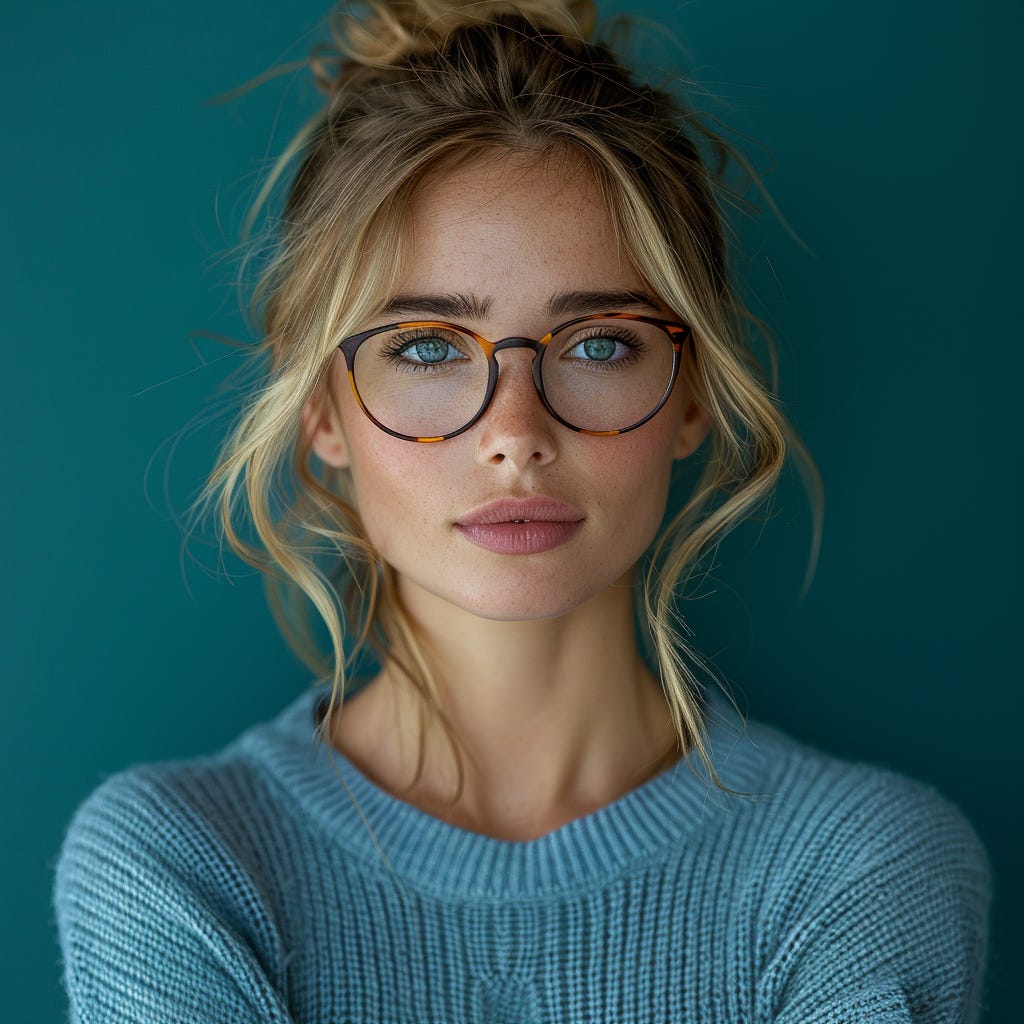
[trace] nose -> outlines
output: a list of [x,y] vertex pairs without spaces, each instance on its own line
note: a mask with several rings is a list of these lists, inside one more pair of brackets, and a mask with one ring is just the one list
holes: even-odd
[[533,374],[533,350],[522,348],[503,350],[495,355],[499,370],[495,391],[490,404],[481,421],[477,450],[478,461],[490,465],[506,465],[522,471],[531,465],[543,465],[553,461],[557,448],[556,430],[560,427],[546,410],[536,389]]

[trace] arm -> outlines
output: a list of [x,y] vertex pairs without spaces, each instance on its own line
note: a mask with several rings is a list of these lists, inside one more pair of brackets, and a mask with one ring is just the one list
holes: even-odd
[[[193,834],[187,820],[177,819],[143,776],[127,771],[108,780],[81,806],[68,829],[56,868],[54,902],[72,1024],[112,1024],[131,1021],[140,1024],[244,1024],[293,1024],[281,993],[282,978],[272,981],[273,964],[282,962],[275,928],[251,893],[251,881],[227,856],[220,856],[199,827]],[[240,904],[252,910],[248,921],[235,911]]]
[[901,778],[897,798],[880,809],[875,824],[852,843],[852,852],[838,857],[827,846],[822,849],[819,864],[835,878],[824,899],[809,906],[789,926],[759,983],[759,1021],[787,1024],[975,1024],[981,1010],[992,877],[985,849],[964,816],[934,790]]

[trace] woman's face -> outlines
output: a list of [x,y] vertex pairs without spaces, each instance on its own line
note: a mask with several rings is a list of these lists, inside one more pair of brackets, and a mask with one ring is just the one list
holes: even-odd
[[[361,412],[348,385],[344,358],[338,352],[331,367],[334,402],[305,417],[317,455],[327,464],[350,469],[355,497],[368,539],[397,573],[401,594],[411,611],[443,603],[489,619],[519,620],[562,616],[624,581],[656,533],[663,515],[673,460],[690,454],[706,435],[708,416],[684,395],[681,377],[665,406],[647,424],[621,435],[595,438],[565,428],[548,414],[535,391],[529,348],[498,352],[500,374],[492,403],[483,418],[462,435],[435,443],[408,442],[381,431]],[[489,159],[429,179],[417,191],[397,295],[457,301],[466,308],[446,317],[423,305],[383,316],[366,328],[402,319],[441,319],[470,328],[492,341],[511,336],[538,338],[572,316],[616,310],[668,316],[622,251],[596,181],[586,169],[564,161],[532,164],[513,159]],[[553,316],[547,311],[554,298],[572,293],[648,293],[648,303],[585,299],[578,312]],[[546,508],[523,505],[495,513],[506,525],[472,524],[480,509],[506,499],[559,503]],[[556,523],[510,522],[553,515]]]

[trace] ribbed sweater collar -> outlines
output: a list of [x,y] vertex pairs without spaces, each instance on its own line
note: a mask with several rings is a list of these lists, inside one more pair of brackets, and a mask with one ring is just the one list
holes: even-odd
[[[450,898],[529,898],[596,886],[673,846],[690,841],[727,811],[733,799],[712,785],[699,759],[691,755],[611,803],[534,840],[519,842],[494,839],[444,822],[396,798],[369,780],[341,753],[314,740],[316,704],[329,693],[327,686],[310,687],[271,721],[248,730],[224,754],[241,753],[271,775],[320,827],[325,837],[374,870],[384,870],[383,854],[393,873],[418,890]],[[715,691],[707,692],[711,757],[722,781],[731,788],[751,792],[763,783],[764,754],[748,738],[734,709]]]

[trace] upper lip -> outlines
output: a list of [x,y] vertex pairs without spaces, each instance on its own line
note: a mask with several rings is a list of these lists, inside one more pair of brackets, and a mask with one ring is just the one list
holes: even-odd
[[576,522],[584,519],[584,514],[574,506],[545,496],[536,496],[528,498],[503,498],[479,507],[460,517],[457,521],[458,525],[483,525],[527,520],[557,522]]

